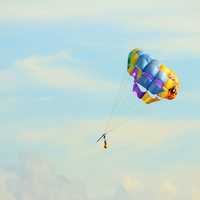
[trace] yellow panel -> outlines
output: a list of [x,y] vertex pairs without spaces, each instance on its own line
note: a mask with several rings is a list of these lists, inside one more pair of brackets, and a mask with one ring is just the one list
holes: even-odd
[[[135,66],[131,64],[128,66],[128,70],[127,70],[130,75],[132,75],[133,71],[135,68]],[[141,77],[142,73],[142,70],[140,68],[136,68],[138,69],[137,79]]]
[[156,98],[151,97],[148,93],[149,92],[146,92],[143,97],[142,100],[146,103],[148,104],[151,103],[155,102],[160,100],[161,99],[154,97]]
[[169,79],[165,82],[164,87],[166,87],[168,89],[173,88],[171,87],[175,86],[175,82],[173,80]]
[[164,91],[161,92],[157,95],[162,98],[167,98],[168,94],[168,89],[164,87],[163,88]]
[[160,71],[165,72],[168,77],[168,74],[172,71],[170,69],[163,64],[161,64],[160,67]]
[[138,54],[134,54],[131,58],[131,59],[130,63],[134,65],[135,65],[139,57],[139,55]]
[[137,79],[141,77],[142,75],[142,70],[139,68],[138,67],[138,72]]
[[132,50],[131,53],[134,54],[138,52],[139,51],[141,50],[138,48],[136,48]]
[[134,66],[130,65],[129,64],[130,67],[128,68],[128,72],[131,76],[132,75],[134,68]]

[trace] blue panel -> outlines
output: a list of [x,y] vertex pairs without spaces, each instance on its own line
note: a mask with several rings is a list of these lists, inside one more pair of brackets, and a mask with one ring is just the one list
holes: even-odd
[[145,54],[141,55],[138,59],[136,64],[139,68],[143,70],[148,63],[151,62],[152,59],[151,59],[149,55]]
[[157,60],[153,60],[145,67],[144,72],[150,73],[152,76],[156,76],[156,75],[159,71],[159,62]]
[[144,52],[140,50],[136,53],[140,56],[144,54]]
[[159,71],[159,72],[156,76],[156,78],[160,80],[165,83],[167,80],[168,79],[166,73],[165,73],[161,71]]
[[153,81],[147,77],[143,75],[142,75],[137,82],[139,84],[145,88],[147,89],[151,83]]
[[163,91],[163,85],[162,84],[158,84],[155,79],[150,86],[149,85],[148,91],[153,94],[157,94]]

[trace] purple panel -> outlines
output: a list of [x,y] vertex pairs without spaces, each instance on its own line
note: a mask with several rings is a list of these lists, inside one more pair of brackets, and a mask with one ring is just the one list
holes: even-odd
[[138,73],[138,68],[136,66],[133,71],[132,75],[134,79],[137,77]]
[[161,80],[157,79],[155,80],[155,84],[161,88],[162,88],[164,84]]
[[153,75],[149,74],[151,73],[143,72],[143,75],[149,79],[152,80],[154,79]]
[[141,99],[144,95],[145,93],[146,92],[142,92],[138,86],[137,83],[134,83],[133,88],[133,92],[136,93],[137,97]]

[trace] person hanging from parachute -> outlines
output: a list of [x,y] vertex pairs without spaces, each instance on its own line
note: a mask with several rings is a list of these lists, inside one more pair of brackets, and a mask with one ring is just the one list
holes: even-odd
[[106,150],[108,147],[106,136],[107,133],[104,133],[96,142],[98,143],[102,138],[104,142],[104,146],[103,146]]
[[[169,68],[165,65],[158,62],[158,60],[151,58],[151,56],[140,49],[136,48],[129,53],[128,58],[128,64],[127,69],[128,73],[133,79],[133,84],[132,91],[137,98],[141,99],[144,103],[148,104],[152,103],[157,102],[164,99],[171,100],[175,99],[179,91],[180,85],[179,81],[174,71]],[[107,132],[100,137],[97,141],[98,143],[102,138],[104,141],[104,148],[107,149],[107,142],[106,138]]]

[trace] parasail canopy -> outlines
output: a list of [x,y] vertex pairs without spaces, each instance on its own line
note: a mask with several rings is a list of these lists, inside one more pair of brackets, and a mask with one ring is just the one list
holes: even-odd
[[175,99],[178,93],[179,89],[179,81],[176,76],[175,72],[168,68],[166,65],[162,64],[157,60],[153,58],[148,54],[144,52],[138,48],[132,50],[129,54],[128,59],[128,68],[127,68],[129,75],[133,77],[134,81],[133,86],[133,93],[140,99],[147,104],[159,101],[163,99],[167,99],[170,100]]

